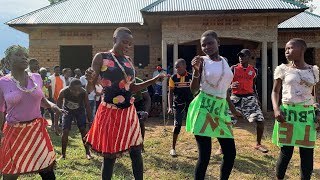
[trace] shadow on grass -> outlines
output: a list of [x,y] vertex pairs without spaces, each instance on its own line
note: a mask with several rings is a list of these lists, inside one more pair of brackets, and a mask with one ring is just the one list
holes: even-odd
[[[172,160],[167,160],[162,157],[164,155],[158,155],[161,157],[159,157],[155,155],[149,155],[145,158],[145,161],[148,161],[148,164],[151,164],[157,167],[157,169],[163,169],[166,171],[172,171],[183,172],[183,173],[188,175],[188,177],[192,177],[193,176],[195,164],[186,162],[187,161],[179,161],[179,159],[177,157],[174,161]],[[188,161],[191,162],[193,161]]]
[[237,157],[235,161],[234,168],[235,169],[241,172],[248,174],[262,174],[263,176],[274,177],[275,177],[275,172],[273,167],[276,165],[272,165],[270,169],[270,159],[271,157],[274,162],[276,160],[270,156],[265,156],[266,160],[267,161],[257,159],[249,156],[237,155]]
[[[116,161],[114,168],[113,175],[119,178],[124,179],[122,178],[127,179],[133,179],[133,174],[132,169],[128,169],[125,165],[121,163]],[[130,161],[131,161],[130,157],[129,160]]]

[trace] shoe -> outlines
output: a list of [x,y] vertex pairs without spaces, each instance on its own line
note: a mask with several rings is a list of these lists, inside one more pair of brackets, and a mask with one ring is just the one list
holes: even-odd
[[64,156],[59,156],[61,157],[57,159],[57,161],[64,160],[67,158]]
[[90,154],[86,154],[86,158],[89,160],[93,159],[93,156]]
[[176,153],[175,149],[172,149],[170,150],[170,154],[172,157],[176,157],[177,156]]
[[256,145],[254,148],[259,151],[263,153],[268,153],[269,150],[264,146],[262,145]]

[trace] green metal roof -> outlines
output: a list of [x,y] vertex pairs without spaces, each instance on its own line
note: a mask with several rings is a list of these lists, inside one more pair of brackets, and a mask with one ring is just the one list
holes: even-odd
[[302,4],[296,2],[292,0],[159,0],[142,9],[142,12],[149,13],[173,12],[177,12],[208,11],[218,11],[253,10],[271,10],[269,11],[276,10],[302,10],[308,8],[308,7]]
[[5,24],[12,25],[21,25],[54,24],[109,24],[136,23],[143,24],[143,18],[140,10],[150,4],[157,0],[66,0],[55,4],[50,5],[22,16],[9,21]]
[[320,29],[320,16],[312,13],[308,12],[305,11],[279,24],[278,27],[280,29]]

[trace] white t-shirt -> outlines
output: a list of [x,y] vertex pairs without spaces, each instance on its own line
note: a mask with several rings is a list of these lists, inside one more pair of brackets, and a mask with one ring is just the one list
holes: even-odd
[[[223,98],[226,98],[227,95],[227,91],[231,83],[233,78],[233,74],[226,60],[222,57],[221,56],[221,61],[213,61],[206,56],[203,56],[204,61],[203,64],[203,68],[201,78],[200,86],[200,90],[208,94]],[[219,80],[221,75],[222,75],[222,61],[224,61],[224,74],[219,84],[217,84],[218,80]],[[215,87],[210,86],[206,81],[205,83],[205,78],[210,84],[214,85],[218,85]]]
[[80,79],[82,86],[86,86],[87,85],[87,81],[85,76],[84,75],[80,77]]
[[96,94],[94,90],[92,92],[88,94],[88,98],[90,101],[94,101],[95,100],[95,96]]
[[313,68],[305,69],[297,69],[285,64],[278,65],[274,72],[274,79],[281,79],[282,81],[282,102],[284,103],[295,104],[312,105],[314,102],[314,96],[312,96],[313,85],[315,85],[318,81],[319,83],[319,69],[317,65],[311,67]]

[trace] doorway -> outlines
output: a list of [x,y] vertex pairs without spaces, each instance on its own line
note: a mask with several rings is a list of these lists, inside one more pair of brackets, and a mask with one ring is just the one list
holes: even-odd
[[80,46],[60,46],[60,64],[62,68],[70,68],[73,70],[77,68],[81,69],[82,73],[83,72],[88,68],[91,66],[92,58],[92,46],[90,45],[82,45]]

